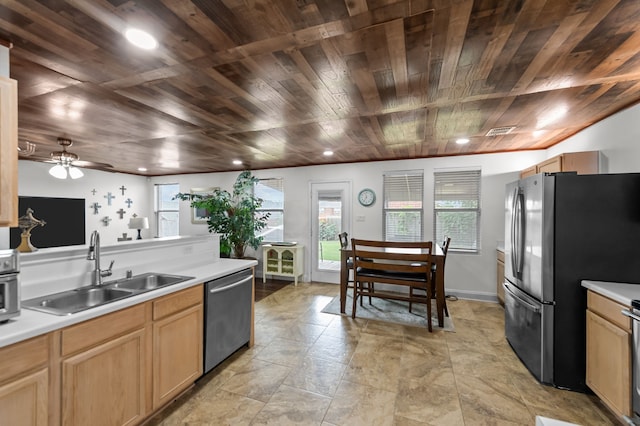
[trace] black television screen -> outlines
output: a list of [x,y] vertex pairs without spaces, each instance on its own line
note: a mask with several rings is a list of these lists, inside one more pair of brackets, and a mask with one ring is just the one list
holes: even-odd
[[[77,245],[82,245],[86,243],[85,234],[85,199],[66,198],[32,197],[20,196],[18,205],[19,217],[25,216],[27,208],[32,208],[34,218],[47,222],[45,226],[37,226],[31,232],[31,244],[36,248],[44,248]],[[10,228],[10,248],[17,248],[21,241],[21,228]]]

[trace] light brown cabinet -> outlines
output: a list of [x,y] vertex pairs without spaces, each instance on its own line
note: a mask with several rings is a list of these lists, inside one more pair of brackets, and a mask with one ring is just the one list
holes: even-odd
[[191,385],[203,372],[203,289],[201,285],[161,298],[153,303],[153,410],[157,409],[169,402],[182,391]]
[[0,349],[0,423],[10,425],[43,426],[49,424],[49,407],[48,388],[49,384],[48,373],[48,365],[49,345],[47,336],[41,336]]
[[619,416],[631,416],[631,392],[632,388],[631,363],[631,320],[620,313],[622,309],[627,307],[592,291],[588,291],[588,307],[586,319],[586,382],[589,387],[607,406]]
[[503,283],[504,283],[504,252],[500,250],[496,250],[497,256],[497,276],[496,283],[497,297],[500,304],[504,307],[504,299],[505,299]]
[[17,104],[17,81],[8,78],[0,77],[0,226],[6,227],[11,226],[15,227],[18,226],[18,159],[17,142],[18,138],[17,113],[18,109]]
[[575,171],[579,174],[599,174],[599,151],[585,151],[579,152],[565,153],[551,158],[521,171],[520,177],[523,178],[539,173],[549,173]]
[[146,368],[148,350],[147,339],[145,303],[78,324],[62,330],[62,341],[61,350],[64,356],[61,363],[61,400],[62,414],[61,419],[63,425],[132,425],[140,423],[147,414],[146,394],[148,390],[148,378]]

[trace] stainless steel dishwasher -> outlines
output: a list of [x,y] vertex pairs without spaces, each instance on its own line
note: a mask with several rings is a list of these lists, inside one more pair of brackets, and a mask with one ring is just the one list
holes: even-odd
[[253,295],[252,288],[253,273],[251,269],[247,269],[205,283],[204,353],[204,373],[209,371],[241,347],[249,342],[251,329],[251,307]]

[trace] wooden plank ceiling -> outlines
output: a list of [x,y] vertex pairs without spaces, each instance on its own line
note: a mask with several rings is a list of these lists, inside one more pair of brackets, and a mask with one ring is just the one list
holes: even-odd
[[[640,0],[130,0],[3,0],[0,4],[0,38],[12,43],[10,76],[19,82],[19,143],[34,142],[38,157],[59,149],[55,139],[66,136],[75,142],[71,149],[82,160],[111,163],[116,171],[145,175],[160,175],[415,158],[547,148],[640,99]],[[129,25],[146,29],[160,41],[157,50],[145,51],[130,45],[121,34]],[[516,126],[512,132],[502,136],[485,136],[491,128]],[[466,146],[454,143],[461,136],[471,140]],[[333,150],[333,157],[322,156],[324,150]],[[243,166],[232,165],[234,158],[243,161]]]

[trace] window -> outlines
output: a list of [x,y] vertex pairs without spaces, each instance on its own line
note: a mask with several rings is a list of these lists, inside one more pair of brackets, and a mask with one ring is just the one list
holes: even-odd
[[179,184],[155,184],[155,208],[157,228],[157,237],[179,236],[179,204],[180,200],[172,198],[180,192]]
[[262,213],[270,213],[268,220],[267,227],[261,231],[260,236],[263,236],[265,242],[276,242],[283,241],[284,237],[284,203],[283,178],[273,178],[271,179],[261,179],[256,184],[254,190],[255,195],[263,200],[262,207],[258,210]]
[[451,238],[450,250],[473,252],[478,252],[480,247],[480,182],[481,174],[480,170],[469,170],[465,171],[458,171],[434,172],[434,239],[439,242],[446,236]]
[[384,174],[384,200],[383,205],[384,237],[385,241],[399,241],[404,242],[423,241],[423,171],[400,171],[398,172],[389,172]]

